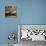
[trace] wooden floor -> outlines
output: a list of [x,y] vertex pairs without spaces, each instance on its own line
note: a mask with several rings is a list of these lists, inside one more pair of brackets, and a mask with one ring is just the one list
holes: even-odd
[[[31,40],[25,41],[27,40],[21,40],[19,44],[15,44],[14,46],[46,46],[46,42],[44,41],[36,41],[32,42]],[[8,46],[8,44],[0,44],[0,46]],[[11,45],[10,44],[10,46],[11,46]]]
[[46,46],[46,42],[44,41],[36,41],[32,42],[31,40],[26,41],[22,40],[21,39],[20,46]]

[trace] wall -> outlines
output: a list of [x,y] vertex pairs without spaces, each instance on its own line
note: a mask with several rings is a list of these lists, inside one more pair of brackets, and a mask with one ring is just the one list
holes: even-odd
[[[8,39],[8,34],[11,32],[16,32],[16,34],[18,34],[17,31],[18,33],[17,26],[20,22],[21,12],[21,7],[20,3],[21,5],[21,0],[0,0],[0,44],[7,44],[9,42]],[[13,18],[9,18],[7,17],[6,19],[5,14],[5,6],[9,6],[7,5],[12,5],[16,6],[17,14],[17,16]],[[19,42],[17,40],[17,38],[15,42]]]
[[22,13],[21,20],[21,24],[46,24],[46,0],[23,0],[22,5],[22,12],[21,15]]
[[[46,24],[46,0],[7,0],[3,1],[5,0],[0,0],[0,44],[8,43],[8,41],[7,37],[10,31],[11,32],[18,32],[17,28],[17,24]],[[16,18],[6,18],[5,15],[5,11],[4,13],[5,6],[7,6],[8,5],[15,5],[17,10],[17,14]]]

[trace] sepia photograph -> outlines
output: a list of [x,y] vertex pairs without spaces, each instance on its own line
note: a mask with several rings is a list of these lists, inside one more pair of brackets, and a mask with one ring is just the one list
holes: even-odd
[[5,6],[5,15],[6,17],[11,16],[16,16],[16,7],[14,6]]

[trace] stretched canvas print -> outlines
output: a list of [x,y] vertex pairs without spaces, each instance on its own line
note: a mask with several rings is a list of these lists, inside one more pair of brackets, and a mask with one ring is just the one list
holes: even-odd
[[7,17],[12,16],[16,16],[16,7],[14,6],[5,6],[5,16]]
[[[44,44],[42,43],[46,43],[46,25],[41,25],[37,24],[39,25],[34,24],[36,25],[30,24],[21,24],[19,25],[18,26],[18,30],[19,36],[18,34],[20,45],[21,46],[30,46],[39,45],[37,46],[42,45]],[[46,46],[46,45],[45,44],[45,46]]]
[[21,25],[20,28],[20,39],[22,40],[26,39],[25,40],[38,41],[46,41],[46,25]]

